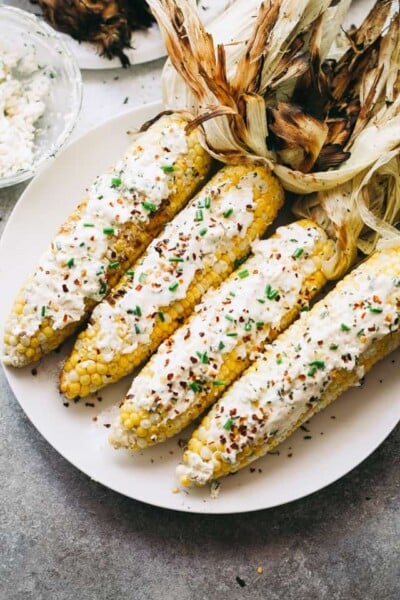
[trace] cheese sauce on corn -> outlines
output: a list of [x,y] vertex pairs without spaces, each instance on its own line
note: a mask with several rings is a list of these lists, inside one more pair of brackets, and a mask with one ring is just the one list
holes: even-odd
[[93,320],[101,322],[101,332],[95,346],[103,352],[105,360],[111,360],[116,352],[131,353],[141,344],[148,344],[155,322],[168,317],[161,310],[186,297],[189,286],[195,279],[197,271],[211,267],[215,269],[226,267],[215,262],[216,248],[222,244],[229,251],[229,244],[233,255],[233,239],[239,237],[244,239],[248,228],[252,222],[255,208],[253,197],[253,190],[256,185],[264,193],[268,186],[258,173],[255,171],[241,178],[240,183],[235,189],[230,189],[228,194],[224,194],[224,184],[217,186],[209,184],[203,190],[174,220],[169,223],[158,239],[149,246],[143,259],[135,268],[134,274],[123,282],[124,294],[115,301],[107,301],[98,306],[93,313]]
[[12,332],[15,336],[22,334],[33,335],[45,316],[51,318],[55,329],[61,329],[72,321],[79,321],[85,312],[85,300],[90,299],[99,302],[107,291],[107,272],[120,265],[112,259],[109,251],[117,236],[121,225],[128,222],[146,223],[174,189],[174,163],[188,148],[183,121],[171,122],[170,117],[164,127],[154,133],[151,129],[141,135],[140,144],[134,143],[123,159],[116,164],[109,173],[99,176],[88,190],[88,200],[81,219],[72,224],[71,230],[61,230],[41,259],[37,270],[25,289],[25,309],[22,315],[15,316],[10,323]]
[[[261,348],[271,329],[278,328],[285,313],[295,306],[308,304],[307,294],[301,292],[305,279],[316,271],[316,245],[327,240],[325,233],[320,228],[293,223],[279,229],[271,239],[253,242],[252,248],[254,256],[241,266],[218,290],[210,290],[195,310],[195,315],[166,342],[161,345],[149,364],[152,376],[145,371],[135,378],[124,405],[127,409],[152,411],[163,415],[163,420],[172,419],[194,405],[204,389],[206,394],[212,386],[224,386],[224,381],[218,381],[217,376],[228,355],[235,349],[239,357],[245,358]],[[114,437],[124,437],[124,429],[117,424]],[[134,437],[136,433],[132,430],[126,435]]]
[[[247,372],[236,382],[213,408],[198,429],[196,435],[202,446],[201,454],[188,450],[184,456],[185,465],[178,466],[178,476],[185,481],[195,481],[200,484],[205,483],[214,477],[215,464],[220,460],[234,465],[240,452],[265,445],[276,436],[283,439],[284,433],[290,431],[306,411],[315,404],[340,370],[356,371],[359,379],[363,376],[363,370],[359,366],[359,359],[378,340],[399,328],[400,293],[400,277],[393,278],[393,272],[385,272],[385,263],[393,259],[381,252],[362,265],[346,278],[308,313],[302,313],[301,318],[272,343]],[[368,266],[370,261],[375,261],[374,276]],[[209,447],[219,448],[215,455]]]

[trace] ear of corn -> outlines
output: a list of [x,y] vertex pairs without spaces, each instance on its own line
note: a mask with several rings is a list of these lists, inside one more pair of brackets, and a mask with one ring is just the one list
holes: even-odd
[[206,290],[217,285],[232,272],[236,261],[249,254],[251,242],[262,234],[274,218],[283,201],[282,189],[269,171],[263,167],[238,166],[221,169],[191,202],[164,230],[161,236],[153,241],[143,258],[134,266],[134,275],[126,276],[106,300],[93,313],[89,326],[78,338],[70,358],[66,362],[61,378],[61,391],[68,397],[82,397],[126,375],[143,362],[187,317]]
[[14,366],[21,367],[39,359],[44,354],[58,347],[84,320],[93,308],[118,281],[127,268],[137,259],[164,224],[177,213],[205,179],[211,166],[211,158],[200,146],[196,132],[186,136],[187,119],[180,115],[164,115],[135,140],[124,157],[107,173],[97,178],[84,200],[62,226],[49,248],[41,258],[37,268],[18,294],[5,328],[4,343],[4,361]]
[[320,291],[326,280],[321,269],[321,263],[330,257],[332,246],[323,230],[307,219],[280,228],[270,239],[255,242],[252,248],[254,255],[228,278],[217,290],[210,290],[187,323],[163,343],[135,379],[120,410],[120,416],[113,429],[111,443],[117,447],[126,447],[136,450],[161,442],[179,432],[211,404],[221,396],[224,391],[248,366],[257,353],[293,321],[302,308],[308,308],[309,301]]
[[333,401],[350,386],[355,385],[372,366],[400,344],[399,320],[400,258],[400,246],[379,251],[338,283],[335,289],[277,338],[245,373],[212,408],[193,435],[183,458],[184,464],[178,467],[178,474],[183,484],[195,483],[201,485],[227,474],[237,471],[274,448],[310,417]]

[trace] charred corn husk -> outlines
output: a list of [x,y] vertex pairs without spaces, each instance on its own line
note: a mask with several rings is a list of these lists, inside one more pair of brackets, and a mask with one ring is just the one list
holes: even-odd
[[262,234],[275,217],[283,199],[281,187],[269,170],[263,167],[226,167],[219,171],[181,213],[166,226],[159,238],[154,240],[143,257],[134,267],[134,274],[127,275],[104,302],[93,313],[89,326],[78,338],[70,358],[66,362],[61,378],[61,391],[69,398],[81,397],[125,376],[146,359],[177,327],[187,317],[206,290],[218,284],[232,272],[235,262],[249,253],[251,242]]
[[306,219],[280,228],[270,239],[255,242],[252,247],[253,255],[216,290],[209,291],[190,319],[163,343],[135,379],[120,410],[120,416],[113,429],[110,441],[115,447],[126,447],[135,450],[156,444],[177,433],[222,395],[223,391],[247,368],[255,355],[293,321],[302,308],[308,308],[309,302],[327,281],[320,266],[332,254],[332,244],[320,227]]
[[177,468],[182,484],[195,483],[201,485],[242,468],[270,451],[313,415],[333,401],[350,386],[357,385],[366,372],[379,360],[396,348],[400,342],[399,322],[400,294],[400,245],[376,253],[347,276],[322,300],[278,337],[246,372],[212,408],[193,435],[184,456],[184,464]]
[[211,158],[200,146],[196,133],[187,135],[185,129],[187,122],[185,117],[176,114],[163,116],[134,141],[123,158],[110,171],[96,179],[84,200],[62,226],[50,246],[40,259],[38,267],[19,293],[5,327],[4,344],[4,361],[14,366],[21,367],[39,359],[46,353],[54,349],[80,325],[94,306],[105,296],[107,289],[115,285],[125,271],[142,253],[164,223],[174,216],[204,181],[211,165]]

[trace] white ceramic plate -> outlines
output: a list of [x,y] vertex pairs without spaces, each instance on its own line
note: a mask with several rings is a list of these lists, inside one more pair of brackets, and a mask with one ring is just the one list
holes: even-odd
[[[88,406],[83,402],[65,407],[57,389],[57,379],[61,364],[67,355],[69,347],[64,347],[60,353],[45,357],[37,367],[37,375],[33,376],[30,368],[19,370],[6,368],[5,372],[14,394],[30,420],[53,447],[71,463],[98,482],[129,497],[166,508],[205,513],[235,513],[266,508],[285,503],[314,492],[341,477],[367,457],[385,438],[395,426],[400,416],[398,352],[373,370],[362,388],[354,388],[330,407],[311,421],[308,432],[300,430],[279,448],[279,454],[268,456],[241,472],[223,481],[219,497],[212,499],[208,488],[172,492],[176,488],[175,469],[182,452],[176,439],[138,455],[112,449],[107,443],[108,425],[112,417],[112,409],[122,398],[129,385],[129,378],[101,392],[102,400],[90,397]],[[8,222],[0,246],[0,279],[2,286],[0,301],[0,324],[4,323],[18,288],[31,270],[56,229],[82,196],[87,185],[123,152],[128,143],[128,132],[156,114],[162,107],[157,104],[143,107],[115,118],[80,138],[63,152],[25,191]],[[180,438],[189,438],[187,430]]]
[[[131,41],[132,48],[124,50],[132,65],[144,63],[166,56],[166,52],[160,32],[156,24],[153,24],[149,29],[133,33]],[[121,67],[121,61],[117,58],[110,60],[99,55],[94,45],[89,43],[79,43],[68,35],[60,34],[77,60],[80,68],[93,70],[100,69],[108,69]],[[204,24],[208,24],[221,13],[231,4],[233,0],[199,0],[199,12]],[[39,15],[41,14],[41,10],[37,5],[33,5],[27,0],[10,0],[5,4],[9,4]]]

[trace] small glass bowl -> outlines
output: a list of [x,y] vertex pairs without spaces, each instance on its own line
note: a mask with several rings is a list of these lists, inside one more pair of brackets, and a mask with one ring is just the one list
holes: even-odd
[[32,14],[14,7],[6,6],[0,6],[0,49],[18,56],[24,57],[29,53],[34,52],[36,62],[50,74],[49,78],[50,90],[45,99],[45,112],[35,125],[34,158],[31,167],[27,170],[19,171],[8,176],[0,176],[0,188],[10,186],[28,179],[33,176],[60,151],[68,139],[75,125],[80,111],[82,96],[82,82],[81,75],[77,62],[58,35],[52,28]]

